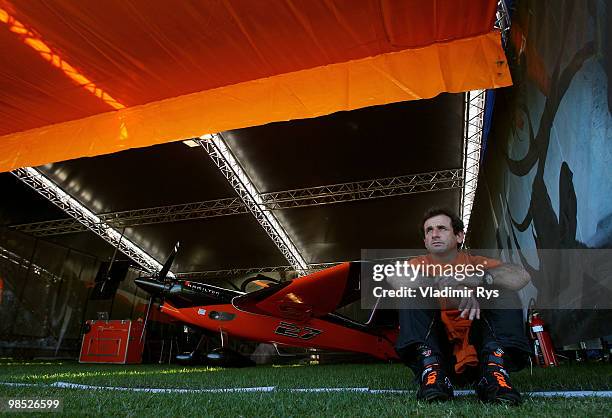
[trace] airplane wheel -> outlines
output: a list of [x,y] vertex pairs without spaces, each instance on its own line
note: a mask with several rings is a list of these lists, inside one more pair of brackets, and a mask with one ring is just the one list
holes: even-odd
[[212,366],[231,368],[238,368],[255,366],[256,364],[249,358],[233,350],[226,347],[220,347],[213,350],[206,355],[206,363]]

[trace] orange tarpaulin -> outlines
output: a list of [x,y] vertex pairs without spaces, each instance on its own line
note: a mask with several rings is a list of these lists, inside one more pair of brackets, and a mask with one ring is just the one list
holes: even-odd
[[148,0],[21,2],[0,0],[0,44],[3,52],[0,65],[0,117],[0,171],[85,156],[97,155],[276,121],[318,116],[367,106],[432,97],[442,92],[455,92],[511,85],[510,77],[498,33],[492,32],[496,0],[399,1],[357,0],[329,0],[293,1],[286,0],[173,2]]

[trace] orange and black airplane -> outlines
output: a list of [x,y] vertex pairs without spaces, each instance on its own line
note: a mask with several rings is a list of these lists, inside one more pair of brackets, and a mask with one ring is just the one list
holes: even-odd
[[355,321],[334,312],[340,308],[358,300],[360,296],[359,280],[361,267],[359,262],[347,262],[287,282],[277,283],[250,293],[227,289],[186,279],[172,279],[167,277],[178,248],[178,243],[157,276],[136,279],[135,283],[151,295],[145,318],[145,328],[151,307],[155,299],[161,300],[159,307],[161,312],[189,326],[221,333],[222,338],[233,337],[258,342],[270,343],[276,345],[362,353],[384,360],[398,359],[393,346],[398,333],[397,327],[379,327]]

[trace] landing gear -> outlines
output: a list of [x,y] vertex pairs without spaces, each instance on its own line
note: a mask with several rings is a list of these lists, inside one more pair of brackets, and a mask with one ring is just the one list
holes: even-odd
[[212,350],[208,353],[204,355],[200,349],[200,347],[205,337],[203,334],[193,352],[180,354],[176,356],[176,360],[179,364],[190,365],[207,365],[217,367],[232,368],[251,367],[257,365],[251,359],[228,347],[228,337],[227,333],[221,330],[220,332],[221,346]]
[[212,366],[234,368],[249,367],[256,366],[255,362],[249,358],[228,347],[220,347],[213,350],[206,355],[206,363]]

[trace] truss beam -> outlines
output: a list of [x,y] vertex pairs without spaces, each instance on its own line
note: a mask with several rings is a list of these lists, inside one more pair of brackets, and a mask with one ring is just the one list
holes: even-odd
[[411,194],[463,187],[463,174],[461,169],[452,169],[397,177],[393,177],[307,188],[262,194],[264,203],[269,210],[284,209],[298,207],[329,204]]
[[210,157],[238,194],[240,198],[274,243],[295,270],[301,275],[308,267],[306,262],[287,233],[271,211],[266,210],[262,197],[225,142],[221,134],[213,134],[200,137],[197,141]]
[[[486,90],[474,90],[465,93],[464,134],[464,141],[463,148],[464,152],[463,161],[463,167],[465,175],[465,182],[463,188],[461,210],[461,215],[466,232],[468,231],[472,209],[478,182],[483,135],[484,117],[486,105]],[[510,17],[505,0],[498,0],[494,28],[500,31],[503,45],[506,45],[509,34],[511,23]]]
[[[289,272],[296,271],[292,265],[285,265],[283,266],[257,267],[247,268],[242,268],[219,270],[214,270],[190,272],[185,272],[177,273],[175,277],[193,280],[201,280],[213,278],[226,278],[237,277],[260,274],[280,272]],[[310,273],[340,264],[342,262],[330,262],[328,263],[317,263],[309,264],[308,268],[304,269],[305,272]]]
[[465,181],[462,196],[461,215],[466,232],[468,230],[472,209],[478,182],[480,163],[482,140],[486,95],[486,90],[477,90],[465,92],[464,138],[464,142],[463,146],[464,154],[463,161],[465,176]]
[[[463,169],[452,169],[432,172],[330,185],[261,194],[263,210],[274,210],[357,201],[451,189],[461,189],[463,185]],[[189,220],[248,213],[246,205],[238,197],[231,198],[119,212],[98,215],[101,220],[116,228]],[[11,228],[40,237],[86,231],[88,228],[73,218],[16,225]]]
[[502,38],[503,44],[506,45],[509,34],[511,23],[511,21],[508,9],[505,0],[498,0],[497,7],[496,16],[496,20],[494,24],[494,28],[500,31]]
[[0,263],[3,259],[8,263],[10,263],[21,268],[25,270],[29,270],[35,276],[40,277],[45,280],[49,282],[56,283],[61,281],[62,279],[58,276],[52,273],[43,267],[39,266],[12,252],[0,246]]
[[32,188],[41,195],[64,211],[76,221],[80,223],[98,235],[103,239],[118,249],[150,273],[158,272],[163,266],[152,257],[108,224],[46,177],[35,168],[27,167],[12,171],[12,174]]

